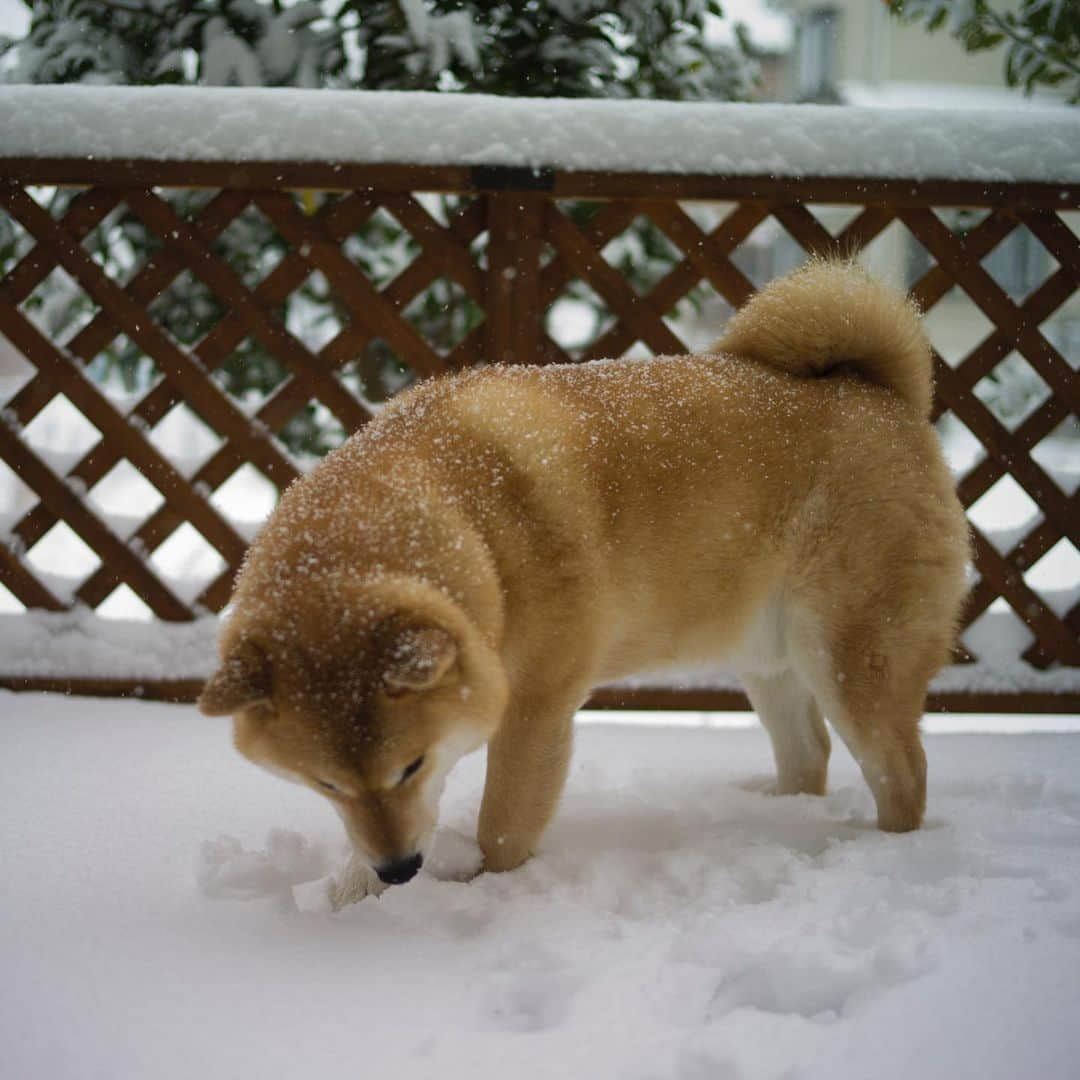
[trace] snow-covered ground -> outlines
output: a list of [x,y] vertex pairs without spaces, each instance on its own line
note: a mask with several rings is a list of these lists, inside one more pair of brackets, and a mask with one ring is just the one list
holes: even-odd
[[[872,803],[848,756],[836,749],[830,796],[774,798],[763,792],[771,767],[767,740],[757,729],[582,724],[566,799],[538,857],[518,872],[460,883],[421,877],[335,914],[319,911],[301,882],[332,870],[342,851],[341,825],[320,798],[252,768],[230,749],[227,726],[184,707],[0,694],[3,785],[0,789],[0,1039],[4,1076],[66,1078],[394,1077],[645,1078],[852,1078],[944,1080],[1076,1077],[1080,1052],[1080,734],[931,734],[930,820],[921,833],[889,837],[872,828]],[[482,759],[474,756],[454,773],[444,803],[444,823],[471,835],[482,779]]]

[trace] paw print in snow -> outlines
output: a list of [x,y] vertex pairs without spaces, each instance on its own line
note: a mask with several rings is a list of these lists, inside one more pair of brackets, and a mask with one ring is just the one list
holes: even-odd
[[567,1018],[572,997],[580,981],[570,973],[540,972],[523,973],[501,973],[491,978],[481,998],[481,1013],[488,1023],[501,1030],[519,1032],[532,1032],[546,1030],[559,1026]]

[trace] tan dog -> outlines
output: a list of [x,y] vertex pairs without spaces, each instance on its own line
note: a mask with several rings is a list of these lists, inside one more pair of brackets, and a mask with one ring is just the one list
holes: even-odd
[[647,669],[721,663],[739,672],[776,751],[779,793],[824,793],[829,745],[823,711],[859,762],[877,803],[879,827],[896,832],[918,828],[924,811],[926,766],[918,732],[928,681],[948,656],[965,587],[967,526],[929,419],[931,354],[913,307],[849,263],[816,262],[769,286],[734,317],[714,354],[569,366],[488,368],[424,383],[392,402],[379,416],[288,491],[246,558],[221,640],[222,663],[199,700],[204,713],[236,715],[236,745],[250,759],[324,793],[339,810],[355,848],[388,883],[411,878],[430,841],[445,775],[459,757],[487,741],[489,752],[478,836],[488,870],[514,869],[534,851],[561,795],[570,755],[572,717],[594,686]]

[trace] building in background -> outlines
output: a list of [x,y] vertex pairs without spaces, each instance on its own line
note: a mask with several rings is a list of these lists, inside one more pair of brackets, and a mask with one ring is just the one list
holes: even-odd
[[778,0],[778,4],[792,19],[796,44],[781,92],[784,100],[906,107],[1006,107],[1025,103],[1027,98],[1004,83],[1002,51],[970,53],[944,32],[929,34],[922,25],[901,23],[889,13],[886,3],[863,0],[839,0],[825,5],[818,0]]

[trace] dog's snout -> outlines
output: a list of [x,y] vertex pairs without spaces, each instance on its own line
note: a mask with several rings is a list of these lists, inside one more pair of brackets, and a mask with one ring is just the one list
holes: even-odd
[[391,885],[406,883],[413,878],[422,866],[423,858],[419,852],[415,854],[375,868],[378,876],[383,883]]

